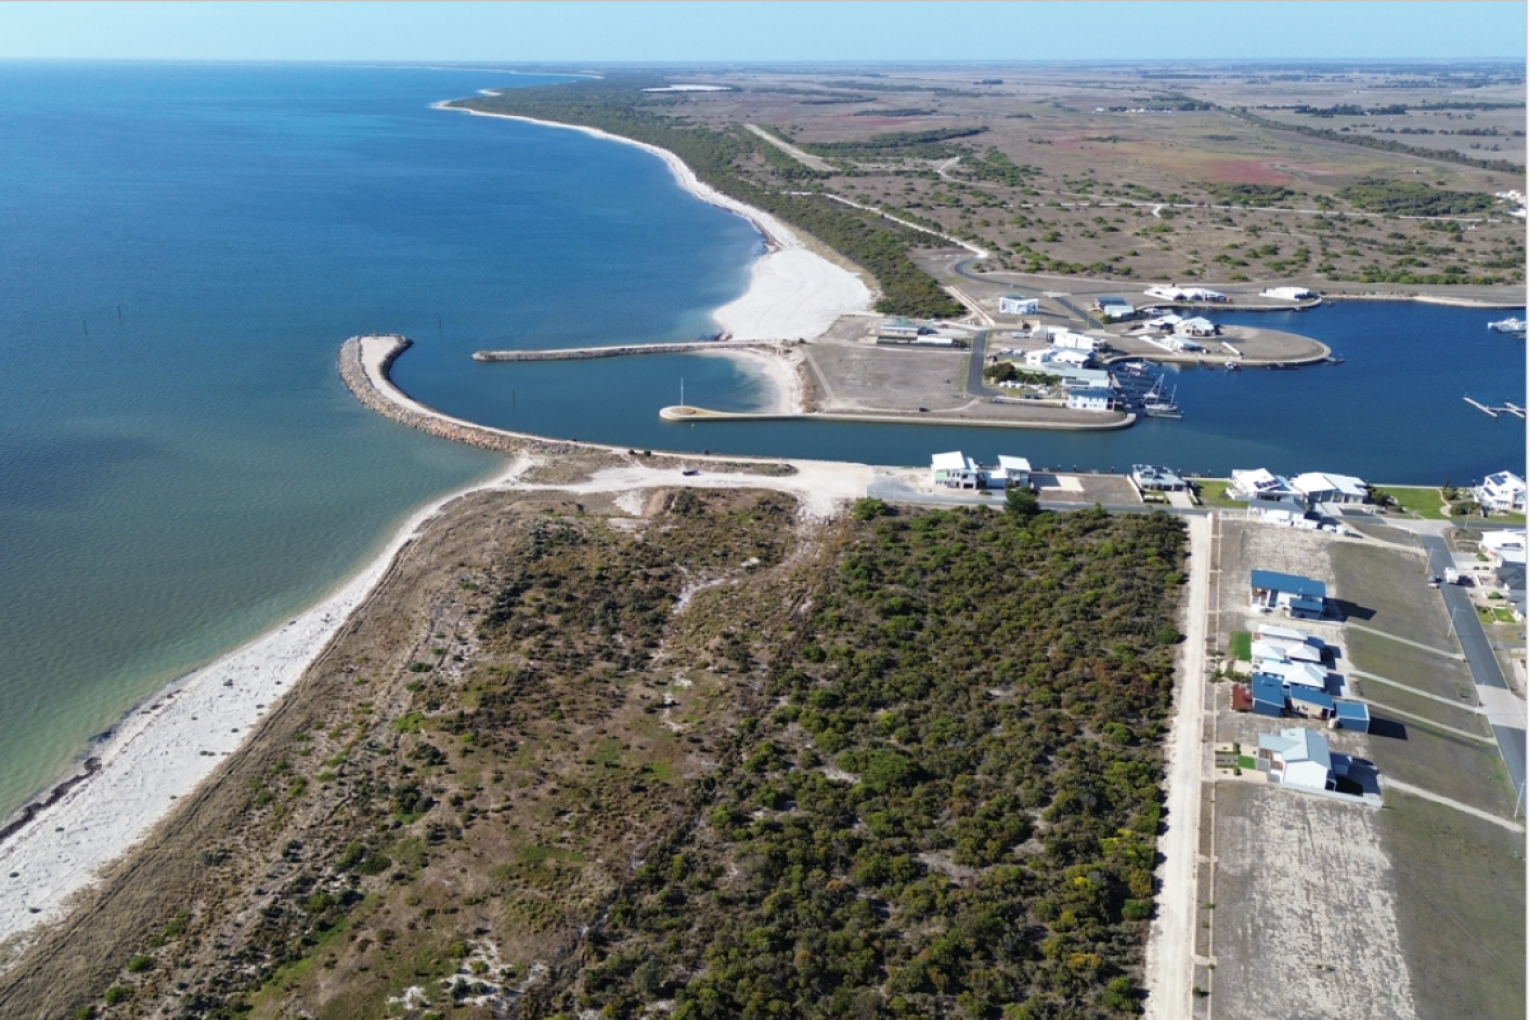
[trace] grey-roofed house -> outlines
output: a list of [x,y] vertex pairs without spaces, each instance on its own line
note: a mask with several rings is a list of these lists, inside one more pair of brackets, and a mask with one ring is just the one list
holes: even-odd
[[1131,477],[1139,491],[1176,492],[1188,490],[1189,485],[1179,474],[1166,467],[1139,464],[1132,467]]
[[1295,727],[1281,730],[1278,734],[1260,734],[1258,738],[1258,758],[1260,770],[1267,771],[1272,780],[1278,780],[1282,786],[1315,792],[1335,789],[1335,758],[1330,753],[1326,738],[1320,734],[1303,728]]
[[1526,564],[1509,562],[1497,567],[1495,572],[1498,585],[1513,608],[1519,620],[1523,621],[1526,617]]

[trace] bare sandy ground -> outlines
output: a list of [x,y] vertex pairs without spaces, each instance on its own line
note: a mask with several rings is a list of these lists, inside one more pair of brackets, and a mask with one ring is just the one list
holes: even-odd
[[[742,296],[712,313],[720,329],[741,340],[808,339],[821,335],[843,314],[868,310],[873,296],[862,281],[854,274],[809,251],[798,236],[774,216],[724,195],[701,181],[677,155],[665,149],[591,128],[516,116],[462,110],[469,114],[515,120],[584,133],[593,137],[633,145],[662,159],[685,190],[706,202],[732,212],[750,221],[765,236],[768,252],[753,264],[749,288]],[[438,104],[441,109],[458,109]]]

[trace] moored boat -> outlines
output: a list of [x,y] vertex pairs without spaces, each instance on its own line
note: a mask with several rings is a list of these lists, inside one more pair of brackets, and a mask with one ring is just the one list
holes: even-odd
[[1488,323],[1488,328],[1497,332],[1522,336],[1526,335],[1527,324],[1525,319],[1514,317]]

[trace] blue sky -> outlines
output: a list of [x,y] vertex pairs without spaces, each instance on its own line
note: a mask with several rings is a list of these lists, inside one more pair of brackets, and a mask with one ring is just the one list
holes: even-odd
[[8,2],[0,3],[0,58],[407,61],[898,61],[1264,58],[1380,59],[1510,57],[1523,59],[1526,51],[1526,3],[1497,1],[1265,0],[1095,2],[1084,0],[1009,2],[595,2],[228,2]]

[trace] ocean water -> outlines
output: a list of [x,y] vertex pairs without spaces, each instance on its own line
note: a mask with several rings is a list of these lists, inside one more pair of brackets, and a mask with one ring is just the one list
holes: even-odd
[[668,341],[711,333],[710,311],[742,293],[761,238],[742,220],[684,194],[661,162],[636,149],[557,129],[429,109],[433,101],[550,80],[480,69],[306,66],[0,63],[0,456],[0,817],[60,774],[95,735],[164,683],[288,617],[367,560],[411,509],[493,471],[499,459],[405,429],[360,408],[333,371],[338,343],[359,331],[405,332],[417,341],[394,370],[403,388],[438,408],[491,424],[631,446],[920,463],[940,449],[1027,455],[1037,464],[1121,469],[1140,460],[1216,474],[1236,466],[1334,470],[1392,482],[1464,481],[1525,460],[1524,423],[1471,410],[1459,396],[1524,404],[1524,343],[1486,332],[1486,313],[1405,304],[1349,304],[1249,321],[1319,336],[1347,357],[1345,366],[1272,373],[1177,372],[1184,422],[1150,421],[1122,433],[1074,434],[820,423],[663,425],[656,410],[680,397],[711,407],[750,408],[763,385],[726,359],[688,356],[520,365],[478,365],[467,357],[477,349]]

